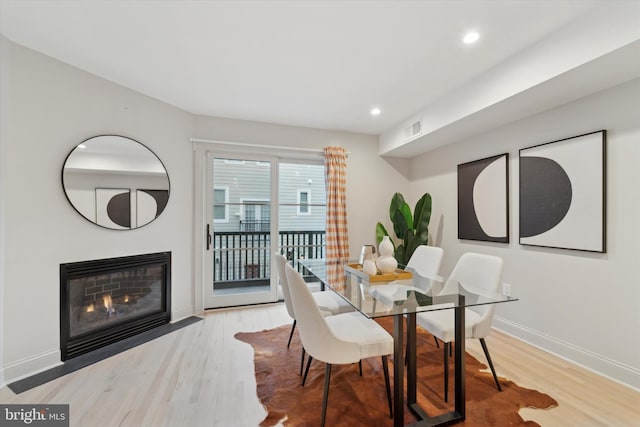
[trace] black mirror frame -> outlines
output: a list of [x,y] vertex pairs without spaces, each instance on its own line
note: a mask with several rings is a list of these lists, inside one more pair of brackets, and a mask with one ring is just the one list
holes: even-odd
[[[93,224],[104,229],[116,231],[128,231],[142,228],[154,222],[165,210],[169,200],[171,192],[171,182],[167,168],[157,154],[147,146],[139,141],[126,136],[114,134],[101,134],[99,135],[95,135],[84,140],[78,144],[69,152],[65,158],[61,172],[61,182],[63,191],[68,202],[81,217]],[[85,144],[96,138],[100,138],[103,137],[113,137],[122,138],[138,144],[143,147],[154,156],[162,167],[165,173],[167,181],[166,200],[160,212],[151,220],[140,226],[125,228],[116,228],[103,225],[89,218],[79,210],[69,197],[65,183],[65,170],[70,157],[78,149],[80,145]]]

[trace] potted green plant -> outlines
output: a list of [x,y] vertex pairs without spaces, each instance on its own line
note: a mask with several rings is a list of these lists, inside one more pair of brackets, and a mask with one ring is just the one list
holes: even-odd
[[405,201],[402,193],[395,193],[392,198],[389,211],[394,233],[398,242],[394,242],[382,223],[378,222],[376,226],[376,239],[378,246],[385,235],[390,237],[390,239],[394,245],[394,255],[399,265],[406,266],[413,253],[418,246],[423,244],[427,244],[429,232],[428,228],[430,220],[432,205],[432,200],[429,193],[425,193],[418,201],[415,206],[413,215],[409,206]]

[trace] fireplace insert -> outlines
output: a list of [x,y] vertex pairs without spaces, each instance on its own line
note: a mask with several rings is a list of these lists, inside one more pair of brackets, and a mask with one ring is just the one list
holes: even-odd
[[60,334],[61,356],[63,361],[97,349],[170,322],[171,318],[170,302],[171,252],[157,253],[71,263],[60,264]]

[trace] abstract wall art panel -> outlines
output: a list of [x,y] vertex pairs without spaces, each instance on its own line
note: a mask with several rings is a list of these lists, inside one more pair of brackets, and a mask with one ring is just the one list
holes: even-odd
[[458,238],[462,239],[505,243],[509,243],[508,153],[498,155],[458,165],[457,169],[458,183]]
[[140,227],[152,221],[162,213],[168,202],[169,193],[168,190],[158,190],[138,189],[136,192],[136,202],[137,222],[136,226]]
[[116,229],[131,229],[131,210],[130,189],[95,188],[96,200],[96,223],[104,227]]
[[520,150],[519,163],[519,218],[519,244],[597,252],[606,252],[606,194],[605,190],[606,160],[606,130],[595,132],[527,148]]

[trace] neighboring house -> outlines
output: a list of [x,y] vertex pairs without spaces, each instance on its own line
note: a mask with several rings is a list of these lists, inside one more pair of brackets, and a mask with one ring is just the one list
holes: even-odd
[[[269,163],[243,160],[215,159],[214,164],[214,232],[245,231],[269,231],[272,210],[270,196]],[[279,218],[278,231],[323,231],[325,227],[326,197],[323,165],[309,164],[281,163],[279,171]]]
[[271,248],[271,229],[273,213],[278,210],[278,249],[290,259],[305,257],[322,257],[324,253],[324,237],[326,213],[326,197],[323,164],[280,163],[278,173],[278,202],[271,201],[271,164],[267,162],[215,158],[214,163],[213,242],[215,257],[214,280],[234,286],[250,284],[262,284],[262,280],[250,280],[268,278]]

